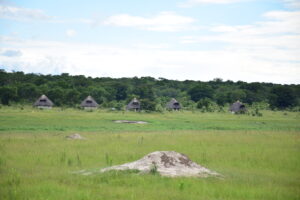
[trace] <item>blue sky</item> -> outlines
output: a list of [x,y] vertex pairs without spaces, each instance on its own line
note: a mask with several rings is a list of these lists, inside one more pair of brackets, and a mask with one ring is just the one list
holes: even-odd
[[182,80],[190,79],[207,81],[217,77],[226,80],[240,80],[251,82],[300,83],[300,36],[300,0],[170,0],[154,0],[150,1],[130,0],[125,1],[117,0],[106,1],[100,0],[73,1],[69,0],[53,1],[23,0],[16,1],[0,0],[0,67],[8,71],[19,70],[29,73],[56,74],[64,73],[79,74],[96,77],[102,76],[119,77],[148,76]]

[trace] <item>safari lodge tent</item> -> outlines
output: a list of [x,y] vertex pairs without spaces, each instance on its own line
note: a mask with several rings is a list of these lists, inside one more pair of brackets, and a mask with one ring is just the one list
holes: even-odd
[[98,103],[90,96],[87,97],[87,98],[82,101],[81,106],[83,108],[87,110],[96,109],[97,109],[98,105]]
[[180,110],[181,108],[181,106],[179,102],[174,98],[172,98],[170,102],[167,104],[166,108],[172,110]]
[[131,101],[130,102],[126,107],[126,110],[130,110],[139,111],[140,109],[140,102],[135,98]]
[[246,106],[239,101],[238,101],[234,103],[230,106],[229,111],[232,111],[230,112],[238,114],[242,113],[245,113],[246,111]]
[[37,100],[33,105],[38,108],[43,109],[51,109],[54,104],[53,103],[46,95],[42,95],[42,96],[37,99]]

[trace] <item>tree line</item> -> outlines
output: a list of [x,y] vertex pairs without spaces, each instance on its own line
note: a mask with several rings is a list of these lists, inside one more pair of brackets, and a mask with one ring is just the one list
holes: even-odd
[[300,85],[285,85],[270,83],[261,83],[257,82],[251,83],[240,81],[235,82],[230,80],[224,81],[219,78],[206,82],[189,80],[181,81],[162,78],[157,79],[150,77],[117,78],[101,77],[94,78],[81,75],[72,76],[67,73],[63,73],[59,75],[46,75],[30,73],[26,74],[22,72],[7,72],[4,70],[0,70],[0,100],[2,105],[19,104],[32,104],[37,98],[43,94],[47,95],[54,103],[57,106],[64,106],[77,107],[86,96],[90,95],[104,108],[111,108],[122,109],[132,98],[137,97],[141,102],[143,110],[160,110],[172,98],[176,98],[182,105],[186,109],[212,109],[216,107],[223,107],[238,100],[249,105],[260,103],[271,109],[299,109],[300,105]]

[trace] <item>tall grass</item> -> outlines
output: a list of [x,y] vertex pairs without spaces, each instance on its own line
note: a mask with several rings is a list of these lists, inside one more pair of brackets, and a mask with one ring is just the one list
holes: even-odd
[[[61,112],[57,110],[47,111],[32,110],[28,109],[21,110],[5,108],[0,110],[1,125],[0,138],[0,199],[50,199],[103,199],[107,200],[114,199],[205,199],[209,200],[226,199],[300,199],[300,144],[299,119],[296,112],[285,115],[280,112],[264,112],[263,117],[238,116],[229,114],[173,113],[162,114],[116,113],[107,113],[102,111],[92,112],[87,112],[72,110]],[[101,168],[117,164],[134,161],[149,153],[158,150],[173,150],[186,154],[194,161],[223,175],[224,179],[216,178],[168,178],[159,176],[155,173],[142,175],[132,172],[118,172],[98,173],[88,176],[72,173],[81,170],[85,170],[97,172]],[[117,119],[147,120],[150,124],[141,125],[133,124],[116,124],[111,121]],[[79,133],[87,140],[66,140],[65,136],[75,131]],[[51,126],[59,127],[65,130],[57,130]]]
[[[263,111],[263,117],[243,115],[236,115],[229,113],[207,113],[183,111],[179,112],[154,113],[150,114],[129,112],[108,112],[101,110],[91,112],[87,112],[80,110],[70,109],[62,110],[58,108],[51,110],[41,110],[29,108],[22,109],[3,107],[0,111],[0,133],[9,131],[34,132],[46,132],[85,131],[109,131],[113,132],[132,131],[157,131],[180,130],[291,130],[300,131],[300,114],[296,112],[292,113],[282,112]],[[149,124],[141,124],[137,125],[127,124],[114,124],[113,120],[141,120],[149,122]]]

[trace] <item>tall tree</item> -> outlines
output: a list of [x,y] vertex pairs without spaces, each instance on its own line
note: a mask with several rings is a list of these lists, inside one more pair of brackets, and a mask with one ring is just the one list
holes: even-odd
[[128,86],[120,83],[116,83],[114,86],[114,87],[116,91],[116,96],[115,98],[117,101],[124,100],[128,97],[127,96]]
[[200,83],[202,84],[199,84],[191,88],[188,92],[188,93],[191,97],[192,100],[196,102],[198,102],[200,99],[205,98],[212,98],[213,92],[213,91],[212,87],[206,84]]
[[274,88],[273,88],[271,92],[271,94],[269,100],[270,106],[273,108],[277,108],[275,107],[282,109],[294,106],[296,103],[297,98],[296,94],[293,90],[292,88],[285,86],[278,86]]
[[13,99],[17,97],[17,91],[16,87],[6,86],[2,87],[0,87],[0,93],[1,103],[5,105],[9,105],[10,103],[10,101],[15,100]]

